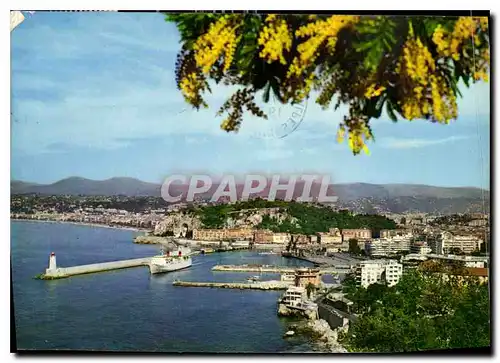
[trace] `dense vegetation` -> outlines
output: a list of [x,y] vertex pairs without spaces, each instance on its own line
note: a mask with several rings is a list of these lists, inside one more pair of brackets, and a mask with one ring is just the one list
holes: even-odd
[[382,16],[263,14],[234,14],[193,13],[189,14],[167,14],[166,20],[175,23],[180,33],[182,45],[176,65],[176,82],[186,101],[195,108],[208,107],[203,97],[205,92],[210,92],[214,82],[237,88],[234,94],[220,107],[218,115],[227,115],[220,127],[227,131],[238,131],[246,111],[260,117],[268,117],[255,103],[256,96],[261,92],[264,102],[268,102],[271,95],[283,103],[298,104],[315,92],[317,96],[316,101],[324,110],[346,105],[348,110],[339,126],[338,137],[340,142],[347,136],[349,146],[355,155],[362,150],[367,151],[366,142],[374,139],[370,123],[371,119],[380,117],[385,109],[386,116],[397,122],[398,116],[407,120],[422,119],[445,124],[458,117],[457,98],[461,96],[459,85],[488,79],[490,57],[488,17]]
[[228,218],[237,218],[237,212],[247,210],[244,214],[249,215],[256,212],[254,209],[265,208],[279,208],[280,213],[286,217],[280,221],[275,217],[264,215],[262,221],[257,227],[261,229],[267,229],[277,232],[282,232],[308,234],[313,234],[317,232],[326,232],[331,228],[369,228],[373,230],[388,229],[394,229],[397,227],[394,221],[383,216],[377,215],[354,215],[348,211],[335,211],[328,207],[319,204],[315,204],[279,201],[267,201],[260,199],[254,200],[214,206],[206,206],[197,209],[196,213],[198,213],[205,228],[220,228],[224,227]]
[[444,225],[465,225],[472,221],[473,219],[471,215],[463,214],[452,214],[454,215],[441,216],[430,222],[430,224],[435,226]]
[[448,281],[433,272],[431,267],[425,271],[416,269],[406,272],[396,286],[390,287],[380,284],[370,285],[367,289],[357,286],[353,277],[346,280],[344,288],[348,298],[354,302],[354,311],[360,315],[359,319],[352,324],[348,332],[342,339],[342,343],[349,349],[353,351],[380,352],[407,352],[439,349],[485,347],[490,346],[490,302],[488,284],[480,284],[478,278],[466,277],[461,281],[451,275]]

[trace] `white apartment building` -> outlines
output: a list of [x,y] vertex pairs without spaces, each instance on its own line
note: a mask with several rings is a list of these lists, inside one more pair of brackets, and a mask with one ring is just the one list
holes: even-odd
[[452,248],[459,248],[463,253],[469,254],[476,250],[479,250],[483,242],[482,240],[475,236],[471,235],[467,236],[463,236],[454,235],[449,232],[442,232],[437,241],[436,242],[436,247],[434,252],[437,254],[446,254],[450,252]]
[[410,251],[412,254],[425,255],[429,254],[433,251],[432,250],[425,242],[416,242],[411,246]]
[[374,239],[370,242],[366,244],[366,249],[367,253],[373,256],[385,256],[403,251],[410,251],[410,242],[413,235],[411,234],[406,234],[406,235],[390,237],[386,238]]
[[393,260],[370,260],[361,262],[357,267],[356,272],[357,279],[361,285],[366,288],[373,283],[387,283],[388,286],[394,286],[399,280],[403,273],[403,265]]

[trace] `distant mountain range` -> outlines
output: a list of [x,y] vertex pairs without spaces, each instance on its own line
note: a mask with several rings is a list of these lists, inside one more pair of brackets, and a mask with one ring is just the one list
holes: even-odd
[[51,184],[38,184],[21,181],[11,181],[11,194],[31,194],[54,195],[93,195],[110,196],[115,195],[138,196],[160,196],[160,185],[141,181],[137,179],[124,177],[117,177],[104,180],[93,180],[80,177],[71,177],[63,179]]
[[[490,191],[472,187],[442,187],[412,184],[384,184],[351,183],[347,184],[333,184],[329,189],[328,195],[335,195],[339,197],[339,205],[363,212],[389,212],[400,213],[407,211],[459,213],[469,211],[482,210],[482,200],[483,196],[489,210]],[[93,180],[80,177],[70,177],[51,184],[40,184],[21,181],[11,181],[11,194],[71,195],[91,195],[111,196],[115,195],[138,196],[161,196],[161,185],[142,181],[133,178],[117,177],[105,180]],[[171,193],[175,195],[187,190],[187,186],[173,184]],[[317,193],[319,189],[319,184],[313,184],[312,193]],[[204,196],[209,196],[217,187],[216,183]],[[297,197],[301,194],[302,188],[298,187],[293,195]],[[243,188],[243,184],[237,184],[237,190],[239,194]],[[284,196],[284,192],[278,192],[277,198]],[[268,187],[260,194],[265,195],[269,189]]]

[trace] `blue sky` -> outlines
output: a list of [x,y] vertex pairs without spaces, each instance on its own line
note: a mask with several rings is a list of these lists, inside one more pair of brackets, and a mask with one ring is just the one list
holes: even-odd
[[347,109],[323,112],[310,98],[303,120],[294,132],[283,138],[275,137],[277,126],[293,113],[291,106],[265,105],[263,110],[274,111],[268,121],[246,115],[239,134],[227,134],[218,127],[222,118],[214,116],[217,109],[231,93],[230,88],[216,87],[208,97],[209,110],[195,111],[188,106],[175,86],[174,66],[180,39],[174,25],[166,23],[162,15],[154,13],[48,13],[36,12],[11,33],[12,68],[11,179],[48,183],[70,176],[81,176],[93,179],[104,179],[116,176],[126,176],[152,182],[162,182],[167,175],[181,171],[217,174],[258,172],[271,173],[293,173],[312,172],[332,175],[333,182],[408,183],[448,186],[472,186],[488,188],[490,155],[489,84],[478,84],[469,89],[462,88],[464,98],[459,101],[459,119],[449,125],[440,125],[421,120],[393,123],[387,117],[371,121],[377,142],[369,144],[371,155],[353,156],[346,144],[336,144],[336,129]]

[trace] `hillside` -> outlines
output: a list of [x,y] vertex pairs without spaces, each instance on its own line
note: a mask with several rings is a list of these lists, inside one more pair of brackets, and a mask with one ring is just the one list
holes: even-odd
[[347,211],[335,211],[326,206],[282,201],[269,202],[261,200],[235,203],[237,204],[199,207],[191,211],[199,218],[204,228],[243,227],[254,227],[262,229],[269,229],[275,232],[283,232],[307,234],[313,234],[317,232],[326,232],[331,228],[368,228],[374,230],[397,228],[395,222],[381,215],[355,215]]
[[[469,187],[442,187],[412,184],[392,184],[346,183],[330,185],[328,195],[338,195],[338,207],[352,210],[359,213],[394,213],[419,212],[447,214],[483,211],[483,194],[485,199],[486,209],[489,210],[490,191]],[[134,178],[118,177],[105,180],[94,180],[78,177],[70,177],[51,184],[39,184],[20,181],[11,181],[11,194],[69,195],[98,196],[112,196],[116,195],[161,197],[161,185],[142,181]],[[176,195],[187,191],[187,185],[173,185],[171,193]],[[219,185],[214,184],[210,190],[201,197],[208,200]],[[302,192],[303,182],[298,182],[295,190],[294,197],[298,197]],[[312,184],[312,195],[317,194],[319,190],[319,184]],[[280,191],[276,194],[278,199],[284,197],[285,191]],[[243,185],[238,183],[236,192],[241,193]],[[269,190],[269,186],[258,195],[265,196]]]
[[115,195],[138,196],[160,196],[160,185],[141,181],[137,179],[124,177],[117,177],[104,180],[94,180],[78,177],[70,177],[51,184],[41,185],[43,184],[34,184],[17,181],[11,181],[11,194],[29,194],[56,195],[93,195],[110,196]]

